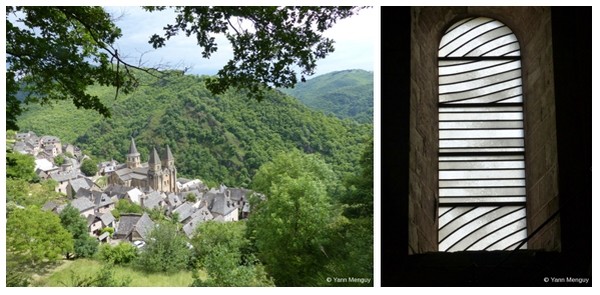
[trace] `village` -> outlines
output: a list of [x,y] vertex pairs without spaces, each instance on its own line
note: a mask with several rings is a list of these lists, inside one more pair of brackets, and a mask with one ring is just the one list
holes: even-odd
[[[134,140],[132,137],[126,163],[119,163],[114,160],[98,163],[98,172],[92,176],[86,176],[80,171],[81,163],[88,157],[77,147],[71,144],[62,144],[58,137],[47,135],[41,137],[30,131],[26,133],[17,133],[13,150],[18,153],[32,155],[35,159],[35,173],[42,180],[51,179],[56,181],[55,191],[64,195],[67,201],[63,203],[52,201],[47,202],[42,209],[58,214],[69,204],[76,209],[87,221],[88,232],[100,242],[114,244],[122,242],[132,243],[139,248],[143,248],[150,232],[157,224],[150,216],[149,211],[158,211],[180,223],[182,230],[190,238],[201,223],[211,220],[222,222],[231,222],[247,218],[250,211],[249,198],[254,192],[243,188],[231,188],[221,185],[217,188],[209,188],[199,179],[187,179],[178,177],[174,158],[168,145],[160,157],[155,147],[151,152],[147,163],[142,163]],[[119,200],[126,200],[143,208],[145,213],[122,213],[115,217],[112,212]],[[55,164],[55,157],[65,158],[60,166]]]

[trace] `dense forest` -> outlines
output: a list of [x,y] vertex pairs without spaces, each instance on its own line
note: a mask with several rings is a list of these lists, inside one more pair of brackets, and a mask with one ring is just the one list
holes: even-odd
[[290,89],[284,88],[281,91],[298,98],[301,102],[310,107],[341,118],[350,118],[361,123],[373,123],[373,73],[363,70],[344,70],[318,76],[306,81],[307,82],[297,84],[295,88]]
[[[229,186],[247,186],[259,167],[281,152],[298,149],[306,153],[318,153],[330,164],[340,180],[354,172],[365,145],[372,136],[372,125],[359,123],[349,119],[343,120],[308,108],[292,97],[275,90],[268,92],[265,98],[260,101],[247,99],[242,91],[230,91],[218,96],[211,94],[205,87],[206,77],[175,74],[158,79],[149,76],[142,79],[142,85],[132,94],[115,98],[113,89],[102,87],[90,87],[89,92],[100,97],[111,110],[112,118],[103,118],[93,111],[77,109],[69,102],[57,102],[52,107],[32,105],[18,120],[22,131],[32,130],[41,135],[48,134],[58,136],[65,142],[73,143],[100,160],[113,159],[124,162],[130,141],[133,136],[145,162],[153,145],[161,152],[168,143],[175,156],[179,176],[184,177],[200,178],[210,184],[224,183]],[[372,87],[367,83],[359,83],[357,87],[372,102]],[[347,89],[335,83],[331,88]],[[345,76],[362,71],[349,71]]]

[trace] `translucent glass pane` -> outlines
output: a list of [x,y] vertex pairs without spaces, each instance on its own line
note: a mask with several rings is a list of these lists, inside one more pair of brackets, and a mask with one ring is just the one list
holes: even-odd
[[452,162],[439,162],[439,170],[450,170],[465,169],[470,170],[478,169],[476,170],[485,169],[505,169],[509,168],[516,169],[524,169],[524,161],[494,161],[462,162],[454,161]]
[[483,148],[490,147],[520,147],[524,146],[524,139],[483,139],[479,140],[469,139],[453,140],[449,140],[441,139],[440,142],[440,148],[448,148],[479,147]]
[[441,39],[438,57],[445,57],[480,56],[484,54],[506,47],[507,44],[514,44],[518,45],[516,38],[510,29],[500,22],[489,18],[481,17],[461,21],[449,28]]
[[525,187],[525,179],[508,179],[510,180],[502,179],[495,179],[493,180],[447,180],[439,181],[439,188],[454,187],[493,187],[514,186],[520,186]]
[[455,61],[441,60],[437,62],[439,66],[438,72],[440,77],[443,76],[461,74],[473,71],[477,71],[482,69],[494,67],[512,63],[516,61],[496,60],[472,61],[469,60],[465,61]]
[[439,118],[440,121],[474,121],[483,120],[487,121],[498,120],[523,120],[523,112],[502,112],[494,113],[488,112],[486,113],[440,113]]
[[516,233],[523,229],[525,212],[524,207],[506,206],[497,209],[485,215],[477,221],[473,222],[466,226],[455,232],[440,244],[440,248],[444,248],[447,251],[474,250],[481,250],[499,239],[485,239],[495,233],[499,233],[500,238],[506,236],[512,233]]
[[518,188],[443,188],[439,190],[440,197],[459,197],[482,196],[516,196],[525,195],[525,187],[520,187]]
[[440,139],[447,139],[464,138],[462,139],[471,138],[523,138],[523,129],[505,129],[503,130],[460,130],[444,131],[440,131]]
[[[440,75],[439,80],[440,85],[445,85],[447,84],[474,80],[516,70],[520,70],[521,66],[520,61],[512,61],[497,63],[493,66],[483,67],[481,69],[473,70],[468,70],[475,65],[483,62],[477,62],[474,64],[470,63],[462,65],[453,66],[454,74]],[[446,61],[440,61],[441,64]],[[465,68],[465,70],[461,70],[461,68]],[[520,77],[520,71],[519,74]]]
[[[482,40],[477,37],[489,31],[497,28],[503,26],[500,22],[496,21],[490,21],[480,25],[471,27],[463,34],[448,42],[448,44],[439,50],[439,56],[452,57],[459,57],[465,55],[460,49],[468,44],[472,47],[472,46],[476,46],[482,43]],[[453,35],[452,32],[448,35]],[[446,37],[447,35],[443,36]]]
[[[465,77],[461,77],[462,80],[457,80],[456,82],[452,82],[452,84],[440,84],[439,92],[442,94],[447,93],[465,91],[486,86],[492,84],[498,83],[515,79],[521,77],[521,72],[519,68],[514,70],[508,71],[481,77],[479,78],[474,75],[467,75],[469,76],[474,76],[470,78]],[[465,81],[463,82],[457,82],[459,81]]]
[[514,170],[495,170],[491,171],[483,170],[472,170],[450,171],[439,171],[439,180],[456,179],[490,179],[513,178],[525,178],[525,174],[523,169],[516,169]]
[[486,148],[478,147],[476,148],[442,148],[438,151],[441,153],[473,153],[478,152],[476,153],[487,152],[493,153],[496,152],[524,152],[524,148],[522,147],[494,147]]
[[490,196],[485,197],[446,197],[440,198],[439,202],[441,206],[444,205],[451,205],[462,204],[471,205],[477,203],[497,203],[500,205],[503,203],[524,203],[526,199],[525,200],[525,196],[510,196],[504,197]]
[[523,121],[502,121],[498,122],[480,121],[472,121],[470,122],[440,122],[439,125],[440,130],[449,129],[504,129],[523,128]]
[[[447,92],[446,93],[440,92],[440,102],[453,101],[459,100],[470,99],[493,94],[515,88],[521,86],[521,79],[519,78],[514,79],[495,84],[489,83],[485,84],[489,86],[481,87],[473,87],[472,90],[456,92],[455,93]],[[520,94],[520,90],[514,93],[516,94]]]

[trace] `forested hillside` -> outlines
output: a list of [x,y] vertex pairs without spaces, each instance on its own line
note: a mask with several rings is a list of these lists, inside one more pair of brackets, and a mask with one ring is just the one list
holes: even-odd
[[[311,110],[292,98],[278,91],[272,91],[261,101],[247,99],[243,93],[232,91],[220,96],[212,95],[205,87],[206,77],[173,75],[162,79],[145,78],[142,85],[132,94],[115,98],[113,89],[93,86],[89,91],[102,97],[102,101],[111,108],[112,118],[104,118],[93,111],[75,109],[71,102],[59,102],[52,107],[44,106],[33,106],[18,119],[22,131],[33,130],[39,135],[50,134],[58,136],[65,142],[72,142],[100,160],[114,159],[123,162],[129,146],[130,138],[134,137],[143,161],[147,161],[148,151],[155,145],[160,153],[167,143],[175,156],[179,175],[183,177],[197,177],[212,183],[224,183],[231,186],[247,186],[258,168],[277,154],[297,148],[306,153],[319,153],[340,178],[356,171],[360,155],[372,133],[372,124],[360,124],[350,120],[343,120]],[[372,110],[372,87],[360,97],[369,98]],[[352,85],[340,86],[340,84],[331,88],[352,90]]]
[[314,109],[320,110],[329,114],[334,114],[340,118],[350,118],[361,123],[372,123],[373,119],[373,73],[362,70],[345,70],[330,73],[315,77],[303,83],[298,83],[294,89],[280,89],[285,93],[289,94],[296,97],[306,105]]

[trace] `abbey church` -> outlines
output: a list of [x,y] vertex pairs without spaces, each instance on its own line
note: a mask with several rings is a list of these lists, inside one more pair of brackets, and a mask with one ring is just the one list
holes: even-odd
[[127,162],[109,176],[109,184],[117,184],[132,187],[136,187],[146,191],[173,192],[178,192],[176,183],[177,177],[177,170],[174,164],[174,158],[168,145],[160,158],[156,148],[152,149],[147,163],[141,163],[140,158],[140,154],[137,150],[134,139],[132,138],[127,158]]

